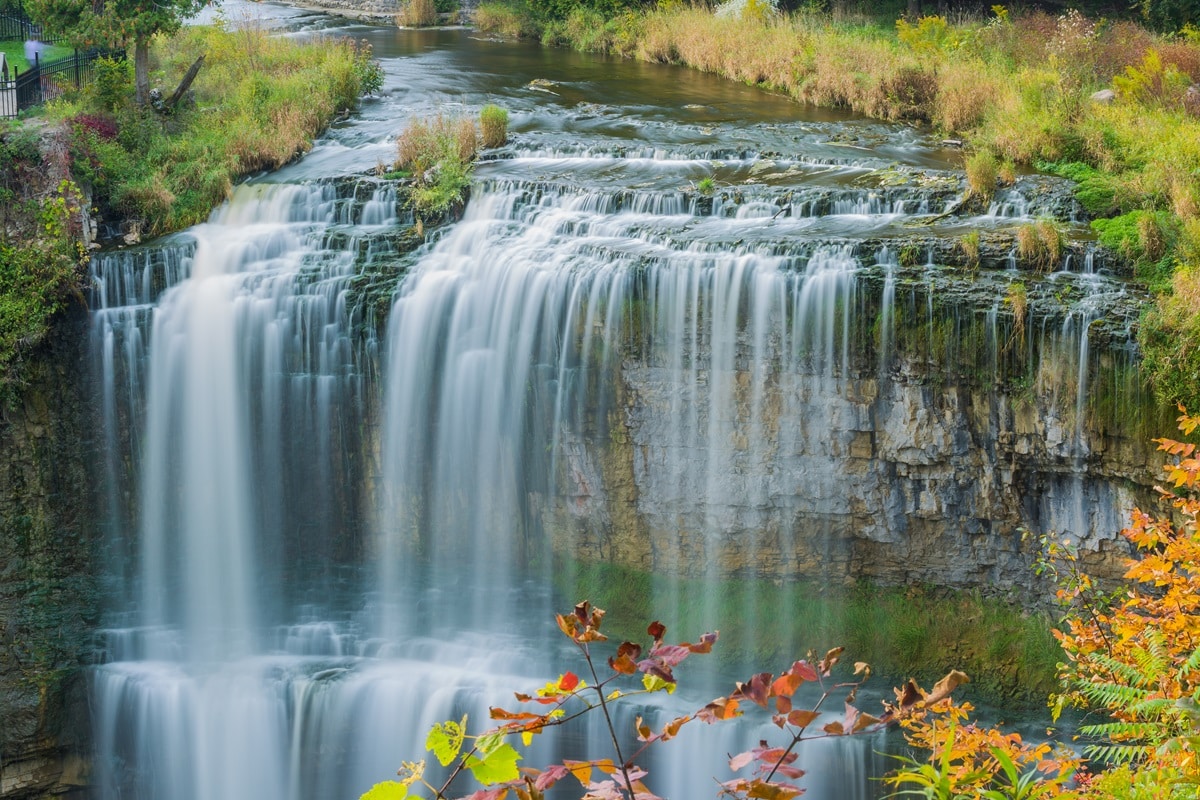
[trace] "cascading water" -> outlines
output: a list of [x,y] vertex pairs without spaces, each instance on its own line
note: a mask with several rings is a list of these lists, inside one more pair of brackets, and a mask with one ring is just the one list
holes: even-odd
[[[930,563],[972,550],[991,509],[941,509],[931,463],[958,460],[974,471],[951,405],[972,403],[968,389],[936,401],[918,371],[994,394],[993,382],[1045,374],[1039,393],[1052,396],[1073,379],[1056,369],[1066,351],[1087,375],[1089,312],[1073,306],[1017,345],[994,300],[1010,277],[979,277],[987,303],[910,258],[902,239],[915,213],[933,227],[958,205],[954,191],[859,184],[899,156],[915,171],[948,166],[903,128],[888,129],[876,155],[846,158],[824,121],[792,122],[795,107],[690,73],[713,103],[697,122],[667,123],[613,71],[646,68],[562,55],[578,81],[526,89],[547,53],[444,33],[371,32],[393,93],[272,183],[248,183],[206,224],[142,250],[104,254],[95,261],[95,335],[109,463],[105,466],[112,615],[93,680],[97,779],[102,797],[286,800],[353,797],[421,753],[429,724],[468,713],[476,720],[557,669],[563,655],[543,623],[574,598],[573,576],[593,561],[617,563],[657,575],[651,605],[664,620],[737,626],[746,645],[764,616],[783,614],[794,576],[845,581],[876,547],[898,547],[931,519],[955,519],[955,553],[927,553]],[[482,164],[464,218],[414,254],[400,255],[409,220],[389,182],[353,174],[377,162],[399,117],[451,97],[474,108],[501,93],[518,129],[507,159]],[[705,796],[725,754],[770,733],[747,727],[695,732],[652,764],[661,794]],[[802,752],[810,798],[874,798],[877,741],[823,741]],[[400,280],[383,341],[376,341],[362,292],[368,273]],[[946,222],[946,231],[1010,224],[995,214]],[[722,180],[715,198],[686,188],[709,171]],[[752,588],[730,605],[714,588],[733,580]],[[1004,416],[1007,394],[974,416]],[[963,576],[986,578],[990,565],[957,566]],[[787,146],[797,152],[768,161],[753,154]],[[628,141],[625,119],[638,119],[640,141]],[[1015,189],[1004,214],[1027,210]],[[502,84],[480,64],[504,63]],[[597,728],[568,747],[605,740]],[[1047,489],[1048,520],[1061,495]],[[905,438],[924,425],[926,444]],[[1097,288],[1088,303],[1114,300]]]

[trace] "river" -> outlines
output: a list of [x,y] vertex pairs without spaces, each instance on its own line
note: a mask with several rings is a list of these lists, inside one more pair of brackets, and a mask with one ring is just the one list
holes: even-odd
[[[475,724],[573,662],[553,632],[552,615],[573,605],[573,571],[602,560],[655,575],[648,604],[663,620],[731,629],[744,649],[800,577],[839,586],[854,577],[960,585],[1014,581],[1029,559],[1013,541],[1015,516],[1089,540],[1117,532],[1129,488],[1092,456],[1098,430],[1139,400],[1131,332],[1137,298],[1096,260],[1060,184],[1029,175],[974,212],[962,205],[961,154],[923,131],[798,106],[783,97],[687,70],[494,40],[465,29],[414,31],[355,26],[277,6],[248,4],[225,15],[266,15],[267,25],[367,39],[385,68],[385,88],[293,165],[243,183],[207,223],[158,242],[96,258],[93,331],[104,418],[108,621],[91,684],[99,795],[154,800],[321,800],[353,798],[421,754],[428,725],[467,713]],[[510,144],[483,155],[464,216],[412,253],[400,245],[412,217],[377,171],[394,160],[396,134],[413,115],[475,113],[488,102],[508,109]],[[1002,236],[1044,214],[1057,217],[1072,244],[1028,289],[1031,307],[1017,346],[1009,293],[1020,276],[1008,247],[963,280],[947,281],[937,265],[969,231]],[[730,776],[724,759],[774,731],[753,723],[690,731],[651,760],[650,786],[665,797],[701,797]],[[818,740],[801,747],[802,785],[818,800],[882,797],[883,740]],[[997,456],[1028,416],[1050,468],[1028,471]],[[656,718],[725,690],[723,671],[696,669],[690,695],[632,710]],[[598,718],[591,727],[534,748],[528,763],[596,749],[605,739]],[[717,589],[733,581],[755,588],[730,605]]]

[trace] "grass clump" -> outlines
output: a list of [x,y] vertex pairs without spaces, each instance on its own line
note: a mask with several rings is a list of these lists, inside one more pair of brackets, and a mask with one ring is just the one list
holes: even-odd
[[202,52],[207,58],[193,85],[191,98],[166,115],[135,107],[132,101],[132,79],[128,67],[117,63],[98,65],[98,80],[79,96],[50,104],[47,113],[65,121],[71,128],[70,147],[73,173],[91,185],[104,212],[129,220],[142,233],[159,234],[200,222],[228,195],[235,180],[262,170],[278,168],[309,149],[315,136],[356,103],[362,92],[379,88],[383,76],[368,47],[348,41],[322,40],[303,41],[272,36],[264,29],[248,26],[235,31],[212,27],[187,27],[170,40],[155,40],[151,55],[153,80],[172,87]]
[[977,198],[984,204],[988,203],[994,196],[999,175],[1000,164],[995,155],[989,150],[984,149],[973,154],[966,160],[965,169],[968,189],[967,198]]
[[499,106],[492,104],[488,104],[480,111],[480,121],[481,141],[483,148],[494,148],[503,146],[507,141],[508,112]]
[[1063,249],[1063,234],[1052,220],[1039,220],[1035,222],[1023,225],[1016,230],[1017,249],[1019,258],[1031,267],[1039,271],[1049,271],[1056,267],[1061,260]]
[[428,27],[436,24],[438,20],[438,15],[434,0],[405,0],[395,19],[397,25],[401,27]]
[[1025,282],[1015,281],[1009,285],[1004,301],[1014,316],[1013,327],[1013,339],[1019,343],[1024,343],[1026,320],[1028,305],[1028,292]]
[[971,269],[978,269],[980,262],[980,250],[981,238],[978,231],[973,231],[959,238],[958,246],[964,257],[966,266]]
[[396,168],[408,171],[413,176],[414,186],[410,201],[419,217],[428,218],[443,214],[464,203],[479,145],[479,140],[474,121],[465,117],[453,117],[440,114],[430,118],[412,120],[398,138]]

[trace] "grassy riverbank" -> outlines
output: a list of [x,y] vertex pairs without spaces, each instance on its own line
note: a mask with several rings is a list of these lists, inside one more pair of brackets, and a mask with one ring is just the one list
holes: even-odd
[[190,96],[173,109],[158,111],[134,107],[132,66],[125,62],[99,62],[95,81],[82,92],[57,98],[29,122],[0,125],[0,399],[23,382],[21,363],[45,336],[55,315],[82,295],[86,254],[83,249],[86,187],[92,188],[91,201],[111,223],[121,221],[134,236],[163,233],[203,221],[241,176],[280,166],[309,149],[313,140],[339,115],[353,108],[364,89],[377,88],[381,76],[368,48],[341,41],[284,39],[258,29],[187,28],[175,37],[154,40],[154,78],[168,96],[201,53],[205,59]]
[[353,109],[364,89],[378,88],[378,76],[369,48],[344,40],[299,40],[269,35],[268,31],[251,26],[233,30],[205,27],[187,28],[169,40],[156,40],[152,50],[153,80],[168,97],[193,62],[202,54],[206,57],[187,99],[163,114],[133,106],[132,66],[126,62],[102,64],[94,84],[80,96],[61,100],[48,107],[46,114],[72,127],[71,152],[73,170],[80,181],[92,185],[102,210],[127,221],[138,234],[159,234],[200,222],[228,195],[235,180],[255,172],[277,168],[310,149],[313,140],[337,118]]
[[[717,658],[731,665],[756,669],[777,669],[811,650],[822,653],[833,646],[845,646],[850,660],[867,660],[877,674],[901,681],[911,676],[932,682],[952,669],[961,669],[972,677],[971,693],[992,703],[1038,707],[1057,688],[1056,665],[1063,655],[1051,632],[1051,621],[1046,615],[1024,611],[1015,604],[966,592],[917,586],[881,587],[864,584],[844,588],[803,583],[783,584],[750,579],[724,580],[714,586],[698,580],[667,580],[656,574],[605,564],[566,564],[561,573],[574,600],[586,598],[609,612],[606,621],[612,635],[639,641],[649,620],[660,619],[682,639],[694,638],[714,626],[722,628]],[[684,598],[663,608],[655,598]]]
[[[741,16],[718,17],[709,10],[671,2],[652,10],[606,18],[580,7],[558,20],[537,19],[521,6],[485,2],[475,16],[480,28],[509,35],[537,36],[546,43],[692,67],[789,95],[798,102],[853,110],[876,118],[917,124],[965,141],[964,165],[975,191],[988,196],[1007,172],[1031,167],[1078,180],[1078,198],[1095,219],[1098,238],[1134,260],[1138,277],[1158,292],[1158,305],[1144,317],[1140,335],[1149,373],[1162,400],[1200,407],[1200,95],[1187,92],[1190,84],[1200,82],[1200,32],[1194,29],[1169,37],[1153,34],[1130,22],[1099,22],[1071,12],[1058,17],[1039,12],[1015,16],[1003,10],[988,19],[951,25],[937,16],[906,22],[835,18],[823,13],[770,14],[766,4],[751,2]],[[1114,89],[1112,102],[1093,101],[1093,92]]]

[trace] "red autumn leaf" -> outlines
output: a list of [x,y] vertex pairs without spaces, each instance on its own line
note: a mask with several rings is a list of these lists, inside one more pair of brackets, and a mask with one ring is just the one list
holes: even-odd
[[752,751],[757,759],[765,764],[769,764],[773,765],[780,762],[787,763],[795,761],[799,754],[795,752],[788,752],[785,748],[779,747],[767,747],[765,741],[760,741],[760,747]]
[[819,714],[814,711],[801,709],[797,709],[788,714],[788,723],[799,728],[805,728],[818,718]]
[[709,724],[719,721],[731,719],[742,714],[738,709],[739,703],[738,699],[721,697],[710,702],[702,709],[696,713],[696,717]]
[[805,770],[787,765],[779,765],[777,768],[777,772],[785,777],[792,779],[799,779],[805,774]]
[[642,672],[654,675],[669,683],[676,683],[673,673],[668,666],[656,660],[651,659],[647,659],[638,663],[637,668]]
[[611,656],[608,661],[609,666],[615,671],[622,674],[634,674],[637,670],[637,663],[642,651],[641,645],[630,642],[624,642],[619,645],[615,659]]
[[539,774],[534,782],[534,787],[539,791],[545,791],[570,774],[570,770],[566,766],[557,764],[549,766],[543,773]]
[[666,628],[660,621],[655,620],[647,627],[647,634],[651,636],[655,643],[661,642],[664,636],[665,636]]
[[660,645],[653,648],[650,655],[667,666],[672,667],[676,666],[689,656],[691,652],[686,646],[678,645]]
[[747,699],[762,707],[766,707],[768,701],[770,684],[773,677],[771,673],[764,672],[755,675],[746,683],[738,683],[735,691],[732,696]]
[[800,679],[806,682],[815,682],[819,680],[819,675],[815,668],[806,660],[800,660],[793,663],[788,673],[797,675]]
[[769,692],[770,696],[781,698],[790,698],[804,681],[790,671],[781,675],[772,683]]
[[730,769],[736,772],[743,768],[755,760],[755,755],[753,751],[748,751],[739,754],[731,758],[729,762]]
[[828,651],[826,655],[822,660],[820,664],[820,673],[825,676],[829,675],[833,667],[839,660],[841,654],[844,650],[844,647],[837,647]]
[[580,680],[578,676],[573,673],[568,671],[561,676],[559,683],[559,687],[565,692],[572,692],[579,684]]
[[793,705],[790,696],[778,696],[776,699],[776,710],[779,715],[785,716],[792,711]]
[[719,632],[715,632],[703,634],[697,644],[684,644],[692,653],[701,654],[711,653],[714,645],[718,638]]
[[512,720],[543,719],[542,715],[538,715],[531,712],[509,712],[504,709],[496,707],[490,707],[490,719],[501,720]]
[[498,786],[488,789],[481,789],[467,796],[464,800],[500,800],[507,795],[510,786]]
[[845,731],[841,722],[839,721],[834,721],[823,726],[823,731],[828,734],[833,735],[843,735]]

